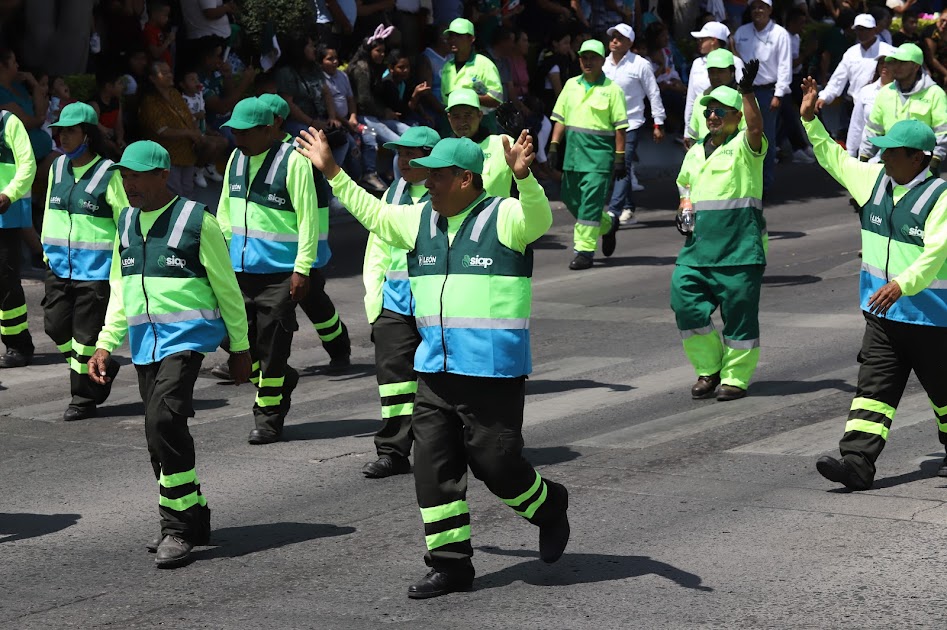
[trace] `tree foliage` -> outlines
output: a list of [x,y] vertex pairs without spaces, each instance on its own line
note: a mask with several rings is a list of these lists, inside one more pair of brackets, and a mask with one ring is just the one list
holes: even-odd
[[267,50],[268,40],[274,34],[282,41],[309,34],[315,22],[312,0],[242,0],[241,5],[241,22],[246,36],[257,50]]

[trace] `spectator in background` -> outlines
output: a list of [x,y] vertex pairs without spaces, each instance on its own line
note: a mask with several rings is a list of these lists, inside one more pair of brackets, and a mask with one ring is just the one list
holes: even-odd
[[149,0],[147,5],[148,9],[148,19],[142,30],[142,38],[151,61],[162,61],[173,68],[173,62],[171,48],[175,41],[176,33],[168,28],[171,14],[171,7],[167,0]]
[[825,85],[828,81],[832,72],[841,62],[844,54],[855,42],[853,27],[856,14],[847,9],[840,12],[835,20],[835,28],[826,29],[819,46],[820,55],[817,81],[821,85]]
[[926,61],[930,71],[932,79],[938,84],[947,85],[947,11],[942,11],[936,22],[926,27],[921,33],[925,44],[921,47],[925,52]]
[[430,87],[425,83],[419,83],[413,80],[411,70],[411,60],[406,52],[396,49],[387,54],[387,60],[388,72],[383,77],[380,83],[377,97],[381,104],[393,113],[396,120],[411,126],[418,124],[433,124],[433,120],[426,120],[426,116],[420,106],[420,101],[423,94],[430,91]]
[[544,47],[539,56],[537,67],[532,76],[531,89],[532,94],[538,95],[544,107],[544,114],[548,117],[551,113],[565,82],[569,78],[568,69],[571,64],[571,28],[566,25],[558,25],[547,34]]
[[[207,123],[206,107],[203,95],[203,86],[195,69],[190,69],[178,74],[178,87],[198,128],[202,134],[208,134],[209,130]],[[223,177],[217,172],[214,163],[204,164],[197,163],[195,172],[194,181],[199,188],[206,188],[208,177],[214,181],[222,181]]]
[[[902,16],[902,21],[906,13],[914,11],[913,8],[918,0],[886,0],[886,7],[896,14]],[[894,45],[900,45],[896,40]],[[917,42],[909,42],[913,44]]]
[[284,129],[294,137],[302,130],[310,127],[325,128],[331,120],[336,118],[329,89],[325,84],[322,71],[317,62],[316,51],[313,39],[306,37],[291,42],[284,51],[281,63],[275,74],[278,94],[286,100],[290,107],[290,118],[284,122]]
[[180,0],[180,4],[186,36],[187,40],[197,40],[201,38],[210,36],[219,38],[223,40],[230,39],[231,29],[229,17],[235,15],[238,8],[236,2],[221,0]]
[[885,43],[893,46],[893,41],[892,34],[889,29],[892,21],[892,13],[885,6],[873,6],[867,11],[876,21],[878,32],[878,38]]
[[669,33],[666,25],[658,20],[648,25],[645,30],[645,41],[646,55],[650,61],[657,82],[668,123],[668,130],[672,132],[679,132],[683,130],[687,88],[674,66],[672,54],[669,44]]
[[347,48],[351,40],[357,17],[358,9],[356,0],[315,0],[314,4],[316,17],[316,34],[319,42],[334,49],[341,55],[349,56],[352,51]]
[[[233,108],[251,88],[258,71],[253,65],[245,68],[238,80],[233,75],[231,66],[223,57],[223,46],[217,37],[205,37],[194,43],[195,53],[193,57],[199,78],[203,86],[202,94],[207,114],[207,123],[210,128],[223,134],[228,140],[231,147],[235,146],[230,129],[222,126],[229,119]],[[213,174],[215,181],[218,174]]]
[[126,146],[122,100],[123,85],[120,71],[114,68],[102,67],[96,74],[96,94],[90,103],[98,116],[98,127],[102,136],[102,141],[111,154],[119,156]]
[[429,25],[423,30],[423,35],[426,45],[418,61],[417,75],[419,82],[426,82],[432,89],[422,97],[425,110],[434,117],[437,122],[434,128],[443,134],[449,129],[447,125],[445,108],[441,98],[441,71],[450,53],[450,48],[446,40],[445,27],[437,25]]
[[107,58],[113,59],[119,55],[126,55],[129,51],[136,50],[142,47],[141,36],[141,18],[145,9],[145,0],[103,0],[99,6],[101,25],[101,32],[104,38],[103,47]]
[[[691,121],[696,98],[706,93],[707,88],[711,85],[706,66],[706,55],[716,49],[729,49],[730,30],[725,24],[710,21],[703,24],[698,31],[692,31],[690,35],[698,40],[698,57],[692,62],[687,89],[684,113],[684,119],[688,126]],[[736,80],[739,81],[742,77],[744,64],[742,60],[735,58]],[[696,136],[684,134],[689,137],[696,138]]]
[[790,35],[792,58],[792,79],[790,83],[791,92],[789,97],[781,99],[781,119],[776,140],[777,144],[781,146],[783,138],[789,139],[792,149],[792,161],[802,163],[815,163],[815,157],[810,144],[801,123],[799,114],[802,97],[801,83],[807,75],[804,71],[802,58],[803,54],[801,47],[801,36],[808,19],[806,12],[798,8],[792,8],[787,16],[786,28]]
[[925,47],[922,41],[922,36],[918,28],[918,13],[912,10],[903,13],[901,19],[901,29],[897,32],[893,33],[893,46],[899,46],[905,43],[913,43],[924,49]]
[[[855,98],[854,106],[846,140],[847,153],[853,157],[858,157],[859,149],[864,137],[864,130],[878,93],[883,87],[891,83],[894,79],[891,69],[887,64],[885,55],[880,55],[877,59],[873,81],[860,89]],[[877,161],[877,155],[871,161]]]
[[69,87],[62,76],[47,77],[47,82],[49,86],[49,106],[47,111],[45,128],[48,132],[50,125],[58,120],[61,110],[67,105],[76,101],[71,96],[71,92]]
[[347,70],[357,104],[359,122],[367,127],[365,131],[375,134],[375,145],[396,141],[408,129],[408,125],[400,121],[392,110],[380,102],[377,97],[383,76],[387,70],[385,62],[387,49],[383,38],[377,39],[373,36],[364,41],[352,59]]

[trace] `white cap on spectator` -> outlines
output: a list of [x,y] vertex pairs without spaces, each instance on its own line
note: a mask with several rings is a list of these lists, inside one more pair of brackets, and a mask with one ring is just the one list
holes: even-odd
[[635,40],[635,34],[633,28],[626,24],[622,23],[610,28],[605,32],[609,37],[614,36],[616,32],[621,35],[633,41]]
[[771,0],[750,0],[752,1],[747,4],[752,5],[752,2],[757,1],[761,2],[771,7],[773,6],[773,1]]
[[855,17],[853,27],[861,27],[871,29],[876,28],[877,24],[875,18],[870,14],[860,14]]
[[727,41],[730,35],[730,29],[725,25],[718,22],[707,22],[702,27],[700,31],[691,32],[692,37],[700,39],[703,38],[712,37],[723,41]]

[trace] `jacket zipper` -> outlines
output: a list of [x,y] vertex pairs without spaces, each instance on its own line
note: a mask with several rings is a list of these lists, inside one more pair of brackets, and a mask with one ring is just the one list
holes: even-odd
[[66,208],[69,224],[67,239],[67,256],[69,273],[68,271],[68,278],[72,280],[73,274],[73,268],[71,246],[71,240],[73,225],[72,198],[75,188],[74,184],[70,189],[67,199]]
[[444,358],[443,362],[444,372],[448,372],[448,364],[446,340],[446,332],[443,321],[444,299],[444,295],[449,274],[449,263],[451,246],[450,241],[448,244],[445,275],[440,296],[439,309],[439,313],[441,332],[442,349]]
[[247,158],[247,170],[245,178],[245,192],[244,225],[244,238],[241,256],[241,271],[245,272],[245,255],[249,236],[248,235],[249,191],[251,181],[249,177],[249,158]]
[[146,311],[154,336],[154,345],[152,355],[152,362],[156,362],[156,353],[158,341],[158,337],[156,327],[151,318],[150,308],[148,296],[145,286],[145,271],[144,266],[147,259],[146,248],[146,238],[144,234],[142,234],[142,268],[141,281],[142,291],[145,301]]

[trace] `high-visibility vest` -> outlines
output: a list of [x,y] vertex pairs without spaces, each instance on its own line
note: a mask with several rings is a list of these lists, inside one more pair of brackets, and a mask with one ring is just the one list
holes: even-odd
[[500,243],[497,227],[498,206],[503,199],[484,196],[472,209],[449,244],[447,219],[434,211],[429,200],[422,210],[419,229],[414,248],[407,256],[411,289],[416,302],[414,317],[422,340],[415,357],[415,369],[420,372],[441,372],[482,377],[519,377],[531,372],[529,325],[533,258],[531,247],[520,253]]
[[174,353],[189,350],[205,353],[214,352],[227,334],[219,309],[217,300],[199,256],[201,232],[206,206],[193,201],[178,198],[171,207],[162,212],[144,238],[139,219],[141,209],[124,208],[119,219],[119,252],[121,267],[123,299],[133,363],[140,365],[154,363]]
[[112,177],[119,176],[116,171],[109,171],[112,161],[104,158],[89,167],[77,181],[74,176],[72,162],[64,155],[56,159],[50,169],[51,187],[43,226],[42,245],[51,270],[58,277],[86,281],[108,281],[116,232],[114,211],[107,199],[107,193]]
[[628,128],[624,94],[619,85],[602,75],[599,82],[591,84],[581,76],[570,79],[566,82],[556,102],[550,119],[565,126],[565,148],[563,171],[612,173],[616,148],[615,141],[616,130]]
[[[18,134],[16,139],[11,138],[7,128],[8,123],[14,115],[10,112],[3,110],[0,114],[0,188],[14,179],[17,171],[17,166],[13,149],[9,144],[11,140],[29,143],[29,136],[21,122],[22,134]],[[0,229],[20,228],[32,226],[32,202],[29,190],[22,198],[13,201],[7,211],[0,214]]]
[[[862,264],[860,276],[860,300],[862,310],[869,312],[868,299],[879,289],[907,269],[922,254],[924,247],[924,232],[926,220],[941,195],[947,192],[947,182],[933,175],[904,194],[895,205],[893,198],[893,181],[882,170],[875,184],[870,200],[863,208],[861,220],[862,248]],[[902,296],[889,309],[884,317],[891,320],[914,324],[947,327],[947,262],[941,266],[930,286],[912,296]]]

